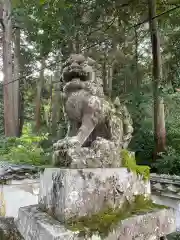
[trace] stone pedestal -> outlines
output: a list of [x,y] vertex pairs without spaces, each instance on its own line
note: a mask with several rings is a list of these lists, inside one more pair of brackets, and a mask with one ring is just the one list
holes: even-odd
[[[103,240],[159,240],[161,236],[167,235],[175,231],[174,213],[172,209],[163,209],[161,210],[156,210],[156,211],[131,217],[122,221],[112,230],[107,237],[103,238]],[[84,236],[80,237],[78,231],[74,232],[67,229],[64,225],[60,225],[58,221],[51,217],[46,213],[40,211],[37,205],[32,206],[22,207],[19,211],[19,217],[16,224],[20,232],[25,240],[56,240],[54,239],[63,240],[101,240],[100,236],[94,236],[86,238]]]
[[100,211],[106,206],[112,207],[121,207],[121,206],[127,198],[131,202],[133,199],[134,195],[146,195],[150,194],[150,187],[149,182],[145,183],[140,176],[128,171],[126,168],[115,168],[71,169],[63,169],[55,168],[53,169],[45,169],[44,173],[41,175],[39,201],[39,206],[41,210],[46,212],[60,221],[63,222],[72,217],[77,217],[91,215]]
[[[83,240],[141,240],[159,240],[161,237],[176,231],[175,215],[173,209],[151,209],[151,211],[139,211],[135,216],[133,211],[126,219],[122,220],[119,214],[120,219],[113,226],[109,226],[107,234],[101,238],[100,236],[94,235],[90,237],[85,231],[83,236],[80,236],[81,229],[70,230],[72,226],[67,220],[74,217],[78,223],[78,218],[83,216],[88,217],[105,209],[108,207],[120,208],[126,199],[130,203],[134,201],[134,195],[150,195],[150,187],[149,182],[144,182],[142,177],[130,172],[125,168],[107,168],[79,169],[62,169],[55,168],[51,169],[45,169],[44,173],[41,175],[40,184],[39,204],[20,208],[16,225],[19,232],[24,240]],[[87,225],[84,229],[88,230]],[[92,233],[96,234],[97,230]]]

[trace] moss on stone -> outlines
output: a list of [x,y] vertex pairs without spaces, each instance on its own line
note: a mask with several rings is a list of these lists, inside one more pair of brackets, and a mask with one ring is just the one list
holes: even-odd
[[153,211],[156,209],[160,209],[167,208],[167,207],[160,205],[154,204],[150,199],[146,199],[144,196],[140,195],[136,196],[133,203],[130,203],[126,200],[122,207],[113,209],[114,208],[105,208],[105,210],[91,216],[86,216],[78,218],[75,218],[69,219],[67,223],[66,222],[66,227],[72,231],[77,231],[79,232],[79,236],[86,236],[90,237],[94,234],[99,234],[102,238],[107,236],[109,232],[111,232],[117,225],[121,223],[121,221],[134,215],[137,215]]
[[126,150],[122,150],[121,152],[122,166],[127,168],[133,172],[137,174],[142,175],[144,180],[149,180],[150,176],[150,168],[147,166],[140,166],[136,164],[136,161],[134,156],[130,155],[130,153]]

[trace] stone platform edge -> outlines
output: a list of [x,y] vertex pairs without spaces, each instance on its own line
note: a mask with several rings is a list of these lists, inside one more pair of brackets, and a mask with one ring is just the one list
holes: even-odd
[[[173,209],[163,209],[155,211],[141,215],[136,215],[124,220],[120,222],[117,226],[104,240],[133,240],[131,239],[140,240],[154,240],[158,239],[162,236],[165,236],[171,233],[176,231],[175,214]],[[38,205],[34,205],[30,206],[19,208],[19,214],[18,218],[15,223],[19,231],[24,238],[24,239],[39,240],[52,240],[56,239],[61,240],[79,240],[85,239],[78,236],[78,232],[73,232],[67,229],[58,221],[54,219],[46,213],[39,210]],[[100,237],[96,239],[101,239]]]

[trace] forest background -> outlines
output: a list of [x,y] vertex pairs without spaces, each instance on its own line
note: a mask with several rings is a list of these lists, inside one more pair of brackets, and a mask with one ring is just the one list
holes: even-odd
[[127,105],[133,119],[134,133],[129,149],[135,152],[137,163],[151,165],[153,171],[180,175],[180,43],[180,4],[178,0],[95,0],[7,0],[0,0],[0,38],[2,43],[0,47],[0,66],[2,70],[1,74],[0,95],[0,159],[18,163],[26,163],[38,165],[49,165],[52,157],[52,144],[58,139],[64,137],[66,130],[66,123],[63,113],[63,104],[60,92],[60,77],[63,63],[71,53],[84,53],[96,60],[101,67],[104,86],[104,93],[113,100],[118,96],[123,104]]

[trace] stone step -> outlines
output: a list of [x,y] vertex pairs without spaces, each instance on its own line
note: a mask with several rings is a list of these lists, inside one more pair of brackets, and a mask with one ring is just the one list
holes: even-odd
[[71,169],[47,168],[41,176],[40,182],[39,201],[40,210],[48,212],[51,215],[56,217],[59,221],[63,222],[72,217],[77,216],[82,216],[91,215],[100,211],[104,208],[105,205],[111,207],[120,207],[127,198],[130,203],[135,195],[150,195],[150,183],[143,181],[143,176],[138,176],[124,168],[101,168]]
[[[176,231],[176,226],[174,218],[174,211],[171,209],[162,209],[160,210],[156,210],[152,212],[144,214],[133,216],[129,218],[122,221],[114,227],[112,232],[110,232],[108,236],[103,239],[108,240],[157,240],[161,237],[169,234]],[[51,217],[46,213],[39,210],[38,205],[29,206],[20,208],[18,218],[16,222],[17,227],[19,231],[24,238],[24,240],[82,240],[86,239],[91,240],[95,240],[102,239],[98,236],[93,236],[89,238],[81,237],[78,236],[79,232],[73,232],[65,228],[63,224]]]
[[68,240],[72,239],[73,233],[64,228],[58,221],[54,219],[46,213],[39,210],[38,205],[30,205],[32,206],[23,207],[19,209],[19,213],[18,218],[15,222],[17,228],[25,240]]

